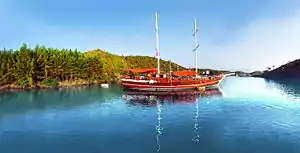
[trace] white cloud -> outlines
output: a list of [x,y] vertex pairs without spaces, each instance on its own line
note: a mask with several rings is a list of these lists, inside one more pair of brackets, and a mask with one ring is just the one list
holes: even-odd
[[300,58],[300,13],[297,12],[287,17],[275,19],[263,19],[257,20],[246,26],[242,28],[235,31],[235,35],[236,39],[231,43],[223,44],[218,46],[214,46],[214,44],[211,44],[204,46],[205,54],[206,59],[203,59],[203,64],[207,67],[212,67],[226,69],[241,69],[250,71],[257,70],[266,69],[267,66],[275,65],[276,67],[298,58]]

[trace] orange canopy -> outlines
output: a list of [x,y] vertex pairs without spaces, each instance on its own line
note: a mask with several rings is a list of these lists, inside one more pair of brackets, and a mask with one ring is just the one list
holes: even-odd
[[157,69],[151,68],[153,69],[130,69],[126,71],[128,71],[134,73],[157,73]]
[[172,73],[176,76],[195,76],[196,74],[196,72],[194,71],[176,71]]

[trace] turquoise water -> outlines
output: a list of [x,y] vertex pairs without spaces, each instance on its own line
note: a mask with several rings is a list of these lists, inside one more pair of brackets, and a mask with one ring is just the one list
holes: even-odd
[[0,99],[0,153],[152,153],[156,152],[167,153],[264,153],[300,153],[300,83],[294,80],[277,82],[256,78],[248,78],[228,77],[221,85],[222,91],[200,97],[190,96],[163,96],[159,97],[147,96],[130,96],[123,93],[119,87],[104,89],[96,86],[88,87],[53,90],[29,91],[1,94]]

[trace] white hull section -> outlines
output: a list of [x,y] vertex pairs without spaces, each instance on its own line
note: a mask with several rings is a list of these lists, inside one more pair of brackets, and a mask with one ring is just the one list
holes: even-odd
[[155,83],[158,81],[152,80],[142,80],[128,79],[121,79],[121,81],[124,81],[138,83]]

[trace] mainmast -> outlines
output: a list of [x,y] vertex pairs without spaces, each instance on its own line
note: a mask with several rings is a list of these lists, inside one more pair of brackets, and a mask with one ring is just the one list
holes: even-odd
[[160,59],[159,46],[159,42],[158,27],[158,19],[157,12],[155,12],[155,24],[156,38],[156,50],[157,64],[157,69],[159,75],[160,73]]
[[197,49],[199,48],[199,44],[198,43],[196,34],[198,31],[197,27],[196,26],[196,18],[194,21],[194,34],[193,32],[194,39],[195,47],[193,51],[195,51],[195,64],[196,78],[198,75],[198,60]]

